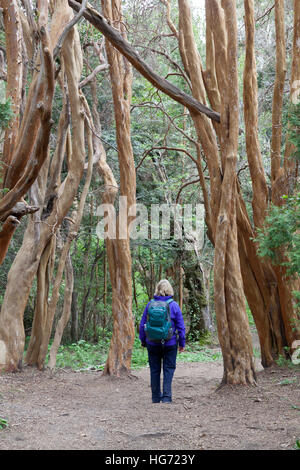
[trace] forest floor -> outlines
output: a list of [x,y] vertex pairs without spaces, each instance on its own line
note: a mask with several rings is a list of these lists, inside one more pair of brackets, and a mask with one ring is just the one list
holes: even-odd
[[294,450],[296,441],[300,439],[300,368],[278,367],[262,370],[257,358],[258,383],[256,387],[223,387],[217,390],[222,378],[223,368],[222,361],[204,363],[178,362],[173,382],[173,402],[169,404],[152,404],[150,386],[149,371],[147,367],[134,372],[130,377],[113,378],[105,377],[98,371],[78,372],[63,370],[41,372],[28,366],[20,373],[0,375],[0,418],[7,420],[8,426],[0,431],[0,450],[100,450],[221,450],[225,449],[240,450]]

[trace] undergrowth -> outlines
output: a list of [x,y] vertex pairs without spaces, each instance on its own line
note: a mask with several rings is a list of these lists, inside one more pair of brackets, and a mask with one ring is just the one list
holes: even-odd
[[[105,340],[101,339],[97,344],[90,343],[84,340],[80,340],[76,343],[61,345],[57,354],[56,368],[78,370],[103,370],[107,356],[109,345],[109,338]],[[200,344],[193,343],[187,345],[185,351],[177,356],[178,362],[210,362],[222,359],[221,351],[213,350]],[[144,367],[148,365],[148,358],[147,349],[142,347],[138,338],[136,337],[132,354],[132,369],[135,370]],[[51,345],[50,343],[46,363],[47,364]]]

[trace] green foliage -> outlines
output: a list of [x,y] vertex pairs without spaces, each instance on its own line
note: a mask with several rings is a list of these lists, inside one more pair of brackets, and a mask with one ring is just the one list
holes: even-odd
[[[84,340],[80,340],[76,343],[73,343],[69,345],[61,345],[58,349],[56,367],[59,368],[70,368],[73,370],[80,370],[85,369],[102,370],[107,354],[109,343],[109,338],[107,335],[105,340],[99,340],[97,344],[92,344]],[[49,351],[51,347],[50,343],[48,350]],[[48,357],[47,355],[46,365],[48,361]]]
[[78,30],[80,35],[83,39],[86,44],[96,42],[102,39],[102,34],[88,22],[86,21],[80,21],[77,25]]
[[248,304],[246,300],[246,310],[248,318],[249,324],[251,326],[255,326],[255,324],[254,319]]
[[275,264],[279,264],[287,267],[288,274],[300,274],[300,235],[299,231],[300,225],[300,191],[294,196],[282,196],[286,203],[280,207],[272,205],[266,218],[264,227],[258,230],[258,235],[256,240],[259,244],[258,254],[262,257],[269,258]]
[[299,161],[300,161],[300,109],[300,103],[294,105],[290,105],[288,112],[289,138],[289,142],[293,144],[295,148],[294,152],[292,154],[292,158],[294,158]]
[[285,379],[281,381],[280,381],[279,385],[284,386],[293,384],[297,382],[297,378],[293,378],[291,379]]
[[[291,369],[298,370],[300,367],[300,365],[298,364],[294,364],[288,359],[282,355],[279,355],[278,359],[275,361],[278,366],[281,367],[285,367]],[[289,350],[289,348],[285,348],[287,349],[288,352]]]
[[9,122],[13,117],[14,114],[11,108],[11,101],[12,100],[8,99],[6,101],[2,103],[0,101],[0,125],[2,128],[6,128],[8,126]]
[[3,418],[0,418],[0,430],[7,428],[8,426],[9,425],[7,420]]
[[148,355],[146,347],[142,347],[139,339],[136,335],[135,339],[134,346],[132,354],[132,359],[131,363],[132,365],[132,369],[136,370],[142,367],[146,367],[148,363]]
[[211,349],[204,346],[198,343],[193,343],[187,345],[184,352],[178,355],[178,362],[211,362],[223,359],[222,358],[222,355],[220,350]]

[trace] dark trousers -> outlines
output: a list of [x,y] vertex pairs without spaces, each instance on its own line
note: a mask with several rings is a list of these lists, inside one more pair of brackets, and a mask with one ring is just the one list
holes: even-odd
[[[148,356],[149,363],[152,395],[152,403],[167,402],[172,402],[172,380],[176,367],[177,345],[168,346],[160,345],[151,345],[147,344]],[[163,390],[161,393],[161,369],[163,369]]]

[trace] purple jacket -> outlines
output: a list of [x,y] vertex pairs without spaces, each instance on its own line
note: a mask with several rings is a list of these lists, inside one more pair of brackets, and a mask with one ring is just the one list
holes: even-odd
[[[178,333],[178,340],[180,348],[185,346],[185,327],[183,318],[182,313],[178,304],[174,301],[170,303],[170,311],[172,327],[174,332],[173,337],[169,340],[165,342],[166,347],[167,346],[175,345],[177,342],[176,330]],[[151,345],[157,345],[157,343],[150,341],[146,336],[145,329],[144,327],[147,321],[147,314],[148,310],[149,302],[146,307],[143,314],[140,324],[139,331],[139,337],[142,344],[147,343]],[[166,301],[173,296],[154,296],[154,300],[161,301]]]

